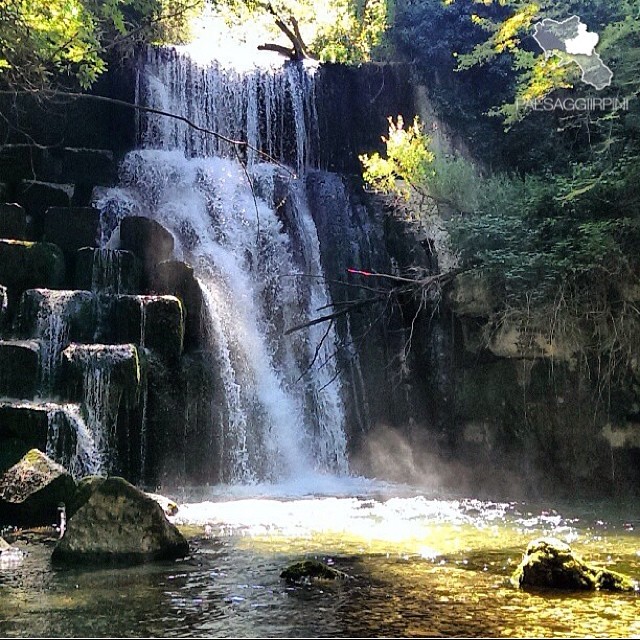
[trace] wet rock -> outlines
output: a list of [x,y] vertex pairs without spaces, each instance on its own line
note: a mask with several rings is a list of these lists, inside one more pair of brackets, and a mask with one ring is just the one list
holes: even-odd
[[305,560],[293,564],[286,568],[280,575],[288,584],[295,584],[308,583],[314,580],[322,579],[323,580],[344,580],[351,579],[350,575],[333,568],[322,562],[314,560]]
[[23,207],[15,203],[0,203],[0,238],[20,240],[25,240],[27,232],[27,217]]
[[25,289],[44,288],[54,289],[59,288],[63,285],[65,273],[65,266],[63,253],[57,246],[49,243],[20,241],[14,240],[0,240],[0,282],[9,289],[9,295],[10,301],[16,301]]
[[182,352],[184,340],[184,314],[181,302],[175,296],[132,296],[121,295],[113,296],[109,314],[109,319],[105,324],[106,332],[104,338],[106,342],[121,343],[135,343],[152,350],[169,360],[176,360]]
[[161,506],[154,500],[121,478],[111,477],[104,479],[92,479],[84,484],[83,489],[88,496],[85,502],[70,518],[64,535],[54,550],[52,558],[54,562],[88,564],[103,562],[131,564],[155,560],[181,558],[189,553],[188,543],[176,527],[167,520]]
[[45,449],[47,440],[48,426],[48,411],[44,406],[38,407],[27,404],[4,402],[0,404],[0,473],[15,465],[30,449]]
[[93,340],[99,312],[96,295],[88,291],[68,290],[30,289],[25,291],[20,301],[16,326],[19,335],[24,338],[34,338],[43,337],[50,340],[52,332],[63,342],[59,346],[63,347],[70,342],[89,342]]
[[0,478],[0,523],[24,526],[32,526],[49,525],[58,521],[58,504],[72,501],[76,490],[76,483],[63,467],[52,460],[39,450],[33,448],[15,465],[6,471]]
[[0,331],[5,324],[8,306],[8,294],[6,286],[0,285]]
[[51,207],[67,207],[71,205],[75,189],[73,184],[58,184],[42,182],[35,180],[23,180],[20,184],[16,200],[28,212],[29,218],[28,234],[31,239],[38,239],[42,236],[44,227],[44,216],[47,209]]
[[184,307],[185,313],[185,347],[191,347],[200,344],[203,331],[201,323],[203,304],[202,291],[194,274],[193,268],[182,261],[169,260],[160,263],[155,268],[151,276],[150,287],[155,293],[173,295],[180,299]]
[[123,401],[130,406],[136,405],[139,399],[142,381],[141,364],[137,348],[130,344],[115,345],[97,344],[84,345],[80,344],[71,344],[62,353],[68,397],[81,400],[87,397],[91,390],[84,387],[100,378],[103,382],[108,380],[109,398],[103,398],[102,402],[113,401],[117,406],[110,407],[116,415],[119,404]]
[[177,514],[179,509],[177,503],[166,497],[159,494],[152,493],[146,492],[146,495],[156,501],[161,507],[166,516],[173,516]]
[[37,392],[40,369],[40,342],[32,341],[0,341],[0,396],[19,399],[26,399],[33,398]]
[[120,245],[122,249],[131,251],[142,260],[146,277],[150,280],[156,264],[173,258],[174,240],[170,232],[160,224],[153,219],[137,216],[130,216],[123,219],[120,224]]
[[67,253],[73,253],[82,247],[96,247],[100,236],[100,214],[98,210],[91,207],[48,207],[44,215],[44,240],[54,243]]
[[524,588],[548,588],[568,590],[592,590],[631,591],[638,590],[638,583],[622,574],[589,565],[577,554],[573,552],[568,544],[553,538],[541,538],[530,542],[522,560],[512,577],[513,586]]
[[77,185],[101,185],[110,186],[116,181],[117,173],[112,152],[108,150],[71,147],[51,148],[43,155],[39,164],[38,176],[40,180],[55,182],[71,182]]
[[77,289],[116,294],[134,294],[140,290],[142,273],[140,262],[131,251],[91,248],[85,247],[77,251],[75,266],[75,276],[74,285]]

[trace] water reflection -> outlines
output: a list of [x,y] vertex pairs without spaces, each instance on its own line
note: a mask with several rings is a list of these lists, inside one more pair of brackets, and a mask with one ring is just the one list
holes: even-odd
[[[466,499],[438,500],[403,489],[392,495],[389,487],[368,493],[360,488],[359,495],[285,496],[259,488],[260,499],[227,490],[200,489],[191,494],[200,501],[182,504],[176,519],[192,533],[193,554],[185,561],[125,569],[53,570],[49,562],[50,549],[42,545],[25,545],[27,555],[19,566],[0,568],[0,636],[96,636],[339,637],[374,636],[632,637],[640,635],[637,594],[582,594],[526,593],[514,589],[506,582],[529,540],[547,533],[570,542],[587,559],[636,576],[640,576],[640,538],[632,505],[538,505],[510,502],[484,502]],[[319,557],[355,577],[350,581],[289,588],[278,576],[284,565],[306,557]]]

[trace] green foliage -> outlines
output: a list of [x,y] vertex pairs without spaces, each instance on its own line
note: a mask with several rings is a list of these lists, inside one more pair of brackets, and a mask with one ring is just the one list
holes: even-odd
[[106,68],[106,53],[115,49],[120,58],[138,42],[162,40],[184,37],[187,19],[203,2],[195,0],[0,0],[0,81],[7,87],[15,90],[36,92],[74,82],[83,88],[88,88]]
[[387,0],[369,0],[360,6],[348,0],[335,0],[331,3],[335,14],[334,19],[319,27],[316,35],[311,43],[311,49],[318,58],[323,61],[346,63],[352,64],[371,60],[373,52],[382,44],[383,37],[388,27],[388,5]]
[[377,152],[371,156],[364,154],[359,157],[364,169],[363,175],[366,182],[375,190],[388,193],[392,192],[407,199],[411,196],[411,188],[421,190],[425,184],[430,171],[429,165],[434,160],[434,155],[429,149],[429,138],[424,135],[422,125],[416,116],[412,125],[405,129],[402,116],[398,116],[396,122],[389,116],[389,136],[381,138],[386,145],[387,157],[383,158]]

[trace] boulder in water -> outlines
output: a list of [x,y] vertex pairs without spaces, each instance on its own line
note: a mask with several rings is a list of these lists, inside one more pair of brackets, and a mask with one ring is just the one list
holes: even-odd
[[59,503],[67,503],[73,499],[76,491],[76,483],[63,467],[37,449],[32,449],[16,464],[7,470],[0,478],[0,523],[24,526],[50,525],[59,522]]
[[331,567],[325,563],[315,560],[304,560],[293,564],[286,568],[280,575],[288,584],[307,584],[314,580],[346,580],[352,578],[349,575]]
[[512,577],[512,583],[519,588],[548,588],[570,590],[592,590],[631,591],[638,590],[638,584],[633,580],[621,574],[592,566],[583,561],[581,557],[572,551],[568,544],[553,538],[540,538],[530,542],[522,560]]
[[154,500],[122,478],[111,477],[107,478],[92,478],[80,484],[79,492],[86,500],[69,519],[64,536],[53,551],[53,560],[57,562],[87,564],[106,562],[122,564],[132,564],[155,560],[181,558],[189,553],[188,542],[175,526],[167,520],[161,506]]

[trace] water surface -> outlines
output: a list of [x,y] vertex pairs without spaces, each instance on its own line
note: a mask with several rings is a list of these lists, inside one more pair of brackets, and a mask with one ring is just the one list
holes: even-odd
[[[50,564],[50,546],[19,543],[28,554],[20,564],[0,568],[0,636],[228,637],[487,636],[510,637],[640,637],[639,598],[637,594],[525,592],[513,588],[507,581],[529,540],[544,534],[565,540],[587,560],[640,577],[640,520],[632,504],[586,503],[547,505],[519,502],[492,502],[464,498],[442,499],[409,488],[354,481],[343,488],[326,484],[321,495],[306,495],[306,487],[196,488],[174,492],[174,497],[185,500],[175,521],[192,537],[193,554],[183,561],[120,569],[53,569]],[[288,563],[305,558],[320,558],[353,576],[352,580],[290,587],[278,577]]]

